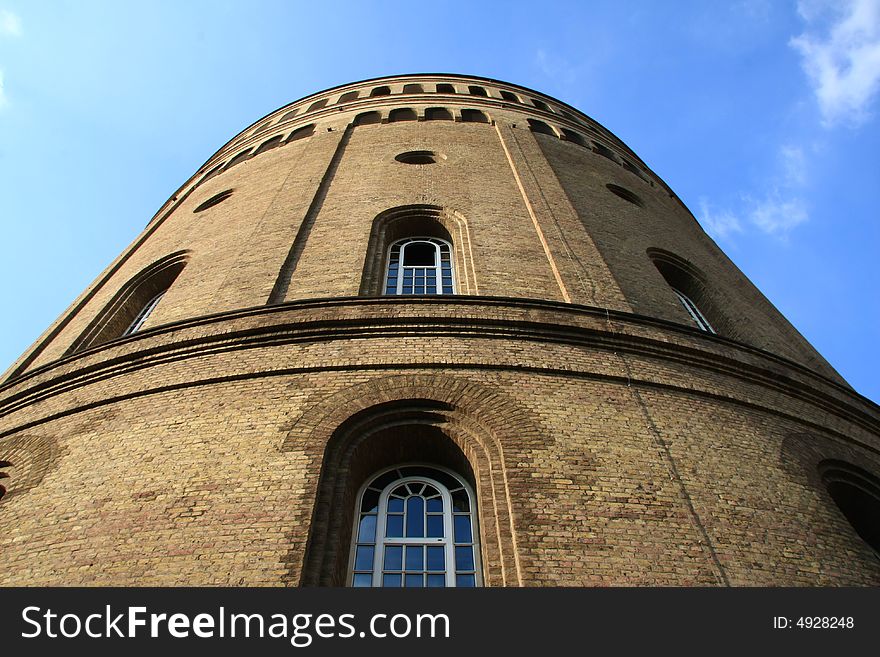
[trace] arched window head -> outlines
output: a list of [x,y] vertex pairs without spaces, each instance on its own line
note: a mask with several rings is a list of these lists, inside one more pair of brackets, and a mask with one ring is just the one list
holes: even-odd
[[381,472],[363,487],[358,496],[350,564],[349,584],[356,587],[474,587],[480,585],[479,552],[477,540],[475,498],[469,486],[451,471],[428,466],[405,465]]
[[671,288],[696,324],[702,330],[709,333],[717,333],[701,312],[697,306],[689,297],[679,290],[674,287]]
[[454,294],[454,276],[450,244],[444,240],[428,237],[399,239],[390,246],[386,278],[385,295],[440,294]]

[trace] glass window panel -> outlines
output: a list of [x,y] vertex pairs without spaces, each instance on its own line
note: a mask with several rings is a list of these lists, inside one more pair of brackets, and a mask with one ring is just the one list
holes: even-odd
[[393,513],[402,513],[404,509],[404,500],[400,498],[392,498],[394,497],[388,499],[388,512]]
[[401,574],[384,574],[382,581],[382,587],[401,587]]
[[405,577],[405,587],[424,587],[424,576],[421,574],[407,574]]
[[377,516],[372,514],[362,516],[360,523],[358,535],[358,540],[361,542],[375,542]]
[[438,496],[427,500],[426,504],[428,512],[443,512],[443,502],[442,497]]
[[364,573],[359,573],[354,575],[353,580],[353,587],[372,587],[372,574]]
[[414,496],[407,499],[406,534],[407,537],[424,537],[425,525],[424,499],[418,496]]
[[400,477],[397,470],[392,470],[387,472],[374,480],[370,486],[372,488],[382,490]]
[[378,511],[379,491],[368,489],[364,493],[361,508],[361,512],[370,512],[374,513]]
[[462,575],[456,575],[456,587],[475,587],[475,576],[472,574],[466,574]]
[[465,512],[470,510],[469,507],[468,495],[464,489],[460,489],[452,493],[454,511],[459,512]]
[[386,521],[386,537],[403,537],[403,516],[399,514],[388,515]]
[[458,543],[472,543],[472,538],[470,516],[468,515],[454,515],[454,540]]
[[383,570],[396,571],[402,570],[402,558],[403,550],[402,546],[386,546],[385,549]]
[[407,546],[406,553],[406,570],[411,571],[420,571],[424,570],[424,546],[414,546]]
[[427,564],[427,570],[432,571],[445,571],[445,547],[441,546],[427,546],[426,550]]
[[439,538],[444,536],[443,523],[443,516],[438,514],[439,515],[429,515],[427,518],[427,536],[433,538]]
[[427,587],[445,587],[445,575],[441,574],[428,574],[427,577]]
[[373,567],[374,546],[359,545],[356,551],[355,566],[355,570],[365,570],[372,571]]
[[474,570],[473,550],[471,546],[455,546],[455,563],[457,571],[470,571]]

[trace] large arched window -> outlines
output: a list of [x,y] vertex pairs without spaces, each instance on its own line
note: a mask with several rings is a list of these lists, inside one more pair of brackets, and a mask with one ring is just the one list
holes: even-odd
[[473,587],[480,584],[474,495],[467,484],[449,471],[427,466],[406,465],[387,470],[372,478],[359,492],[351,555],[349,584],[356,587]]
[[385,295],[436,294],[454,294],[454,276],[450,244],[444,240],[432,237],[402,238],[390,246],[386,278]]

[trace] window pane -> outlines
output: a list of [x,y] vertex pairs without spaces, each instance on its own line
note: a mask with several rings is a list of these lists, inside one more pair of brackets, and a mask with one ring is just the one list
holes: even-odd
[[424,499],[419,496],[413,496],[407,499],[407,509],[406,532],[406,537],[424,537],[424,525],[425,521],[424,508]]
[[444,536],[443,525],[443,515],[429,515],[427,519],[427,536],[433,538],[440,538]]
[[427,587],[445,587],[445,575],[429,574],[427,577]]
[[356,553],[355,566],[355,570],[365,570],[372,571],[373,569],[374,546],[370,546],[358,545]]
[[394,497],[388,499],[388,512],[393,513],[402,513],[404,509],[404,500],[399,498],[392,498]]
[[473,550],[471,546],[455,546],[455,553],[456,571],[470,571],[474,570]]
[[429,546],[426,548],[427,552],[427,570],[432,571],[445,571],[445,548],[442,546]]
[[402,553],[403,549],[402,546],[385,546],[384,563],[383,570],[396,571],[402,570]]
[[435,265],[436,259],[436,248],[433,244],[421,242],[407,244],[404,250],[404,266],[431,266]]
[[379,491],[369,489],[364,492],[362,504],[361,508],[361,512],[367,512],[376,513],[378,509]]
[[455,542],[460,543],[471,543],[472,541],[470,517],[467,515],[456,515],[454,518],[454,534]]
[[465,575],[456,575],[456,587],[475,587],[475,576],[472,574],[467,574]]
[[401,587],[401,574],[383,574],[382,587]]
[[420,571],[424,570],[424,550],[423,546],[407,546],[406,553],[406,570],[411,571]]
[[395,514],[397,515],[388,515],[386,522],[386,537],[403,537],[403,515]]
[[407,574],[405,577],[405,587],[424,587],[423,575],[421,574],[414,575],[412,574]]
[[372,574],[367,574],[361,573],[359,574],[355,574],[353,580],[353,587],[372,587]]
[[438,496],[427,500],[427,511],[430,512],[438,512],[438,513],[443,511],[443,502],[442,497]]
[[453,510],[457,512],[465,512],[470,510],[469,506],[467,493],[462,488],[452,493],[453,503]]
[[369,515],[365,515],[361,518],[358,536],[358,540],[361,542],[375,542],[376,522],[377,516],[371,514]]

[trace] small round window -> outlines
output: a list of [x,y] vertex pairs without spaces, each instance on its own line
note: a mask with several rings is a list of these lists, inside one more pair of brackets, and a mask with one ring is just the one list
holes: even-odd
[[202,212],[214,206],[215,206],[229,198],[232,194],[234,190],[230,189],[213,196],[196,207],[192,212],[197,213]]
[[431,151],[423,150],[421,151],[411,151],[402,153],[396,156],[395,160],[404,164],[421,165],[433,164],[446,159],[444,155]]

